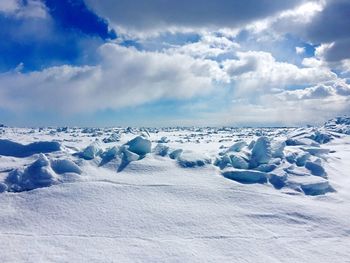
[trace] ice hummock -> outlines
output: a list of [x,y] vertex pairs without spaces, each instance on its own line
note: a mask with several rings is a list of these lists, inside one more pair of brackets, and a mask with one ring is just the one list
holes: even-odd
[[[9,158],[22,158],[25,164],[27,158],[32,161],[36,154],[45,153],[46,155],[40,157],[41,163],[45,164],[45,157],[49,161],[48,165],[42,165],[37,174],[41,179],[35,178],[28,166],[4,168],[4,174],[8,173],[7,179],[1,181],[1,191],[12,191],[16,188],[21,189],[28,189],[65,182],[66,174],[84,175],[87,166],[96,166],[100,169],[111,169],[120,173],[131,163],[146,159],[147,162],[158,156],[164,157],[162,162],[176,162],[179,167],[186,168],[210,167],[214,165],[219,173],[225,177],[239,182],[262,183],[269,185],[277,189],[290,188],[289,178],[294,176],[305,177],[320,177],[328,182],[328,175],[325,165],[332,152],[327,146],[329,142],[346,134],[349,126],[349,118],[341,117],[329,121],[322,127],[306,127],[294,129],[266,129],[192,128],[136,129],[72,128],[67,127],[54,129],[44,128],[38,130],[39,133],[56,138],[51,141],[40,140],[28,144],[22,144],[6,138],[0,140],[0,155]],[[210,151],[201,150],[202,146],[209,145],[216,141],[221,144],[216,149],[207,147]],[[81,143],[75,143],[80,137],[86,142],[85,146]],[[31,135],[37,131],[30,129],[27,133]],[[173,132],[178,133],[177,137],[172,136]],[[4,132],[11,128],[4,127]],[[157,144],[152,148],[152,141]],[[200,150],[193,150],[198,145]],[[294,182],[293,188],[298,182]],[[311,191],[303,191],[307,194]],[[66,145],[71,143],[75,146]],[[303,189],[300,184],[298,188]]]

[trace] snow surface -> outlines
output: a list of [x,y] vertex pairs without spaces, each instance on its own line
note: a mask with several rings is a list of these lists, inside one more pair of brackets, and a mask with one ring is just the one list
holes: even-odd
[[2,127],[0,134],[0,238],[1,262],[350,262],[350,176],[349,172],[350,152],[349,119],[343,117],[331,120],[321,127],[285,128],[164,128],[160,129],[128,128],[80,128],[68,127],[31,129]]

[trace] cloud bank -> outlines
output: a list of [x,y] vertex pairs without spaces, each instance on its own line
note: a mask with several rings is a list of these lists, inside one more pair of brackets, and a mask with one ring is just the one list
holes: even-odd
[[[321,121],[338,114],[350,114],[350,61],[349,0],[300,0],[284,1],[262,0],[231,1],[227,0],[213,1],[172,1],[162,0],[142,1],[80,0],[74,3],[68,0],[30,0],[26,1],[4,0],[0,4],[0,22],[7,25],[1,33],[0,51],[3,55],[0,59],[0,109],[21,114],[28,112],[46,112],[71,116],[107,110],[116,111],[127,108],[153,106],[161,111],[163,102],[170,100],[181,114],[177,119],[188,123],[208,125],[231,124],[296,124]],[[175,123],[164,115],[163,123]]]

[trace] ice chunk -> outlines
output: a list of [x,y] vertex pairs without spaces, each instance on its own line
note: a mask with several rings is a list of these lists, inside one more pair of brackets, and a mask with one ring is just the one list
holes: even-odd
[[263,164],[268,163],[271,158],[271,144],[268,138],[264,136],[260,137],[259,137],[254,146],[252,150],[252,155],[250,160],[250,164],[251,168],[254,168],[261,164]]
[[305,152],[299,155],[298,156],[296,159],[296,165],[299,166],[305,166],[306,161],[308,161],[310,159],[311,155],[309,153]]
[[71,173],[81,174],[82,172],[82,171],[79,166],[74,163],[73,161],[65,159],[61,159],[63,160],[52,160],[51,162],[51,166],[54,171],[58,174]]
[[282,141],[273,140],[271,144],[271,153],[273,158],[283,158],[284,156],[284,149],[286,146],[286,142]]
[[99,165],[100,166],[102,166],[106,164],[114,159],[119,158],[121,161],[123,154],[121,151],[121,148],[114,146],[110,148],[109,148],[101,154],[101,157],[102,159]]
[[177,149],[173,151],[169,154],[169,157],[172,159],[177,159],[179,158],[183,151],[182,149]]
[[120,151],[119,147],[114,146],[110,148],[109,148],[104,152],[101,154],[102,159],[108,159],[110,160],[118,156],[119,154],[120,156]]
[[246,145],[247,147],[247,143],[244,141],[239,141],[235,143],[226,151],[229,152],[238,152],[242,150]]
[[306,195],[320,195],[325,194],[328,192],[334,192],[334,189],[330,186],[328,181],[326,180],[325,180],[321,182],[310,183],[301,185],[301,187],[303,191]]
[[298,146],[303,145],[310,146],[319,147],[319,143],[309,138],[289,138],[286,142],[287,145],[290,146]]
[[55,173],[50,166],[50,163],[46,156],[42,154],[40,154],[39,158],[27,168],[23,170],[17,169],[10,172],[5,182],[8,185],[9,191],[17,192],[30,190],[43,187],[47,187],[57,183],[58,181]]
[[350,117],[337,117],[337,118],[327,121],[324,126],[327,130],[338,133],[346,134],[350,135]]
[[326,177],[326,173],[324,167],[323,169],[322,165],[316,162],[307,161],[305,164],[305,168],[307,168],[313,175],[317,176]]
[[232,168],[228,168],[224,170],[223,169],[222,175],[227,178],[238,182],[247,184],[260,183],[266,183],[267,181],[267,173],[262,172],[253,170],[239,170]]
[[121,137],[119,133],[117,132],[114,133],[110,135],[110,136],[103,139],[103,142],[106,143],[116,142],[120,141],[120,137]]
[[138,136],[126,143],[129,147],[128,150],[141,156],[146,155],[146,154],[151,152],[151,146],[152,148],[151,142],[149,139],[144,136]]
[[169,151],[170,148],[167,146],[161,143],[158,143],[154,149],[155,150],[153,150],[156,155],[163,156],[163,157],[167,155]]
[[232,166],[230,157],[229,156],[225,154],[226,155],[221,156],[215,160],[215,161],[214,165],[220,167],[218,168],[223,169],[229,166]]
[[298,176],[308,176],[310,175],[309,170],[308,170],[304,167],[298,167],[293,164],[293,165],[290,166],[283,169],[288,173],[288,174]]
[[6,184],[2,183],[0,183],[0,193],[2,193],[6,191],[7,191],[8,188]]
[[81,157],[87,160],[91,160],[102,153],[101,147],[99,141],[96,140],[96,141],[91,144],[84,149],[81,154]]
[[306,195],[322,195],[328,192],[333,192],[334,190],[329,184],[328,180],[325,179],[321,177],[315,176],[306,176],[302,177],[298,176],[293,176],[293,178],[288,178],[287,183],[288,186],[296,190],[298,190],[298,188],[303,191]]
[[253,139],[248,146],[248,149],[252,150],[255,144],[255,142]]
[[280,189],[284,187],[287,179],[288,175],[284,170],[280,169],[278,169],[273,172],[268,174],[269,181],[276,189]]
[[267,173],[272,171],[277,168],[277,165],[275,164],[262,164],[257,167],[253,169],[263,172],[266,172]]
[[242,157],[242,154],[232,154],[228,157],[230,157],[232,167],[239,169],[248,169],[249,165],[249,164],[246,157],[245,159],[243,155]]
[[302,147],[301,149],[306,152],[310,153],[312,155],[316,156],[321,157],[328,154],[330,151],[331,150],[322,148],[314,147]]
[[160,143],[167,143],[171,141],[166,137],[164,136],[165,137],[161,137],[161,139],[157,142]]
[[289,152],[285,157],[288,162],[292,164],[296,162],[297,157],[297,153],[293,152]]
[[185,168],[189,168],[205,166],[206,164],[210,164],[211,163],[211,159],[208,157],[202,154],[191,152],[189,151],[185,151],[177,158],[179,165]]
[[314,135],[313,134],[312,139],[319,143],[323,144],[326,143],[330,142],[333,138],[332,135],[331,135],[328,133],[320,131],[316,131]]
[[2,140],[1,138],[0,143],[0,155],[6,156],[21,157],[19,158],[26,157],[31,156],[31,155],[39,153],[48,153],[58,151],[62,150],[61,149],[61,145],[57,142],[49,142],[41,141],[32,143],[27,145],[23,145],[9,140]]
[[129,149],[125,149],[123,150],[124,156],[124,160],[128,163],[139,160],[140,156],[137,154],[128,150]]

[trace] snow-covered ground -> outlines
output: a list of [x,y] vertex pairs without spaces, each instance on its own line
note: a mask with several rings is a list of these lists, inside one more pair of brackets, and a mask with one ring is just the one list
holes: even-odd
[[0,133],[0,240],[1,262],[350,262],[350,118],[337,118],[320,127],[288,128],[171,128],[153,129],[111,128],[51,128],[31,129],[2,127]]

